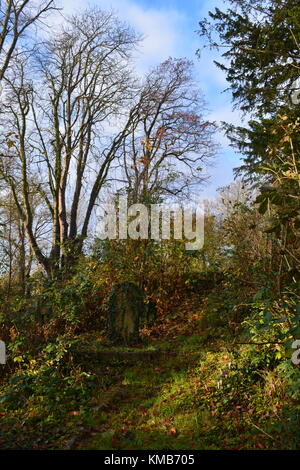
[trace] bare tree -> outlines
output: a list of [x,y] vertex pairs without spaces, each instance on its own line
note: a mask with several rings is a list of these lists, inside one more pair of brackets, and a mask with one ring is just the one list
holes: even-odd
[[[3,91],[2,81],[7,71],[19,44],[26,36],[27,32],[31,26],[36,25],[44,18],[46,14],[56,9],[54,0],[37,1],[29,0],[0,0],[0,96]],[[2,236],[2,249],[8,253],[9,263],[9,285],[11,281],[14,253],[19,253],[20,276],[23,280],[25,274],[24,261],[25,257],[24,252],[25,248],[24,231],[24,226],[18,217],[18,224],[19,238],[17,237],[18,242],[15,243],[11,233],[12,222],[11,215],[14,210],[9,202],[9,214],[8,221],[2,211],[0,222],[1,227],[5,227]],[[1,150],[1,158],[7,157],[5,148]],[[2,129],[2,135],[5,130]],[[13,247],[14,244],[18,246]]]
[[[33,258],[29,245],[26,238],[24,224],[16,207],[12,194],[10,190],[0,192],[0,250],[2,262],[1,265],[1,273],[7,275],[8,279],[7,288],[7,292],[9,295],[13,281],[17,281],[18,288],[24,293],[26,292],[26,280],[30,274]],[[35,209],[35,234],[39,241],[41,240],[41,229],[43,222],[36,212],[39,204],[38,200],[39,196],[35,195],[34,200],[32,204]]]
[[45,14],[55,9],[54,0],[45,0],[41,1],[27,0],[0,0],[0,73],[0,81],[3,79],[18,43],[30,26],[31,26],[39,20],[43,18]]
[[[94,9],[68,19],[66,24],[53,38],[49,39],[36,58],[34,76],[29,70],[32,65],[32,59],[25,56],[19,57],[6,81],[11,93],[5,116],[7,132],[5,139],[12,155],[0,167],[0,174],[10,186],[18,209],[24,223],[26,234],[35,257],[49,275],[60,269],[81,251],[83,242],[87,235],[92,212],[113,160],[125,137],[129,133],[135,118],[135,111],[128,113],[118,131],[105,133],[105,129],[121,114],[124,107],[132,97],[132,80],[129,68],[130,52],[138,40],[134,32],[116,19],[113,13]],[[52,233],[52,246],[49,255],[39,244],[34,233],[34,221],[31,199],[32,192],[37,192],[41,195],[51,217]],[[85,217],[81,224],[78,223],[78,211],[81,201],[85,206]]]
[[[168,60],[148,74],[142,84],[135,80],[130,69],[131,53],[139,38],[129,27],[119,21],[113,13],[93,9],[69,18],[33,55],[23,51],[16,51],[17,58],[4,78],[8,91],[8,101],[1,119],[5,130],[1,143],[0,174],[10,189],[31,250],[37,261],[50,276],[71,265],[77,255],[81,253],[100,192],[109,180],[113,162],[124,168],[127,184],[134,200],[140,200],[146,196],[181,193],[192,184],[203,180],[202,164],[213,154],[214,146],[211,138],[216,126],[203,118],[204,102],[192,79],[192,64],[186,60]],[[37,220],[43,220],[44,230],[53,233],[46,245],[36,230]],[[36,204],[36,194],[40,198]]]
[[203,116],[205,105],[202,95],[193,80],[193,64],[185,59],[168,59],[149,73],[141,87],[138,103],[135,108],[139,118],[133,131],[124,141],[121,154],[122,164],[125,170],[126,180],[133,201],[144,201],[167,194],[174,195],[182,194],[193,185],[204,181],[203,165],[214,153],[216,147],[213,142],[213,136],[216,127],[214,123],[207,121]]

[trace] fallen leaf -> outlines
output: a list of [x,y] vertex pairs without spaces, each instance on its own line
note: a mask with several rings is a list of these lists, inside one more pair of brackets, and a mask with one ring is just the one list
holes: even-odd
[[177,432],[176,428],[172,427],[172,429],[171,427],[168,433],[170,435],[176,437],[178,436],[178,430]]

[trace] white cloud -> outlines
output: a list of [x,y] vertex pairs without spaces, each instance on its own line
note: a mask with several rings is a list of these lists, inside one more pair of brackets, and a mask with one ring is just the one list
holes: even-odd
[[[103,9],[113,9],[119,18],[132,26],[136,31],[142,35],[144,39],[140,44],[135,55],[135,61],[138,73],[142,74],[147,71],[150,67],[154,66],[171,56],[176,57],[185,56],[187,51],[186,44],[182,39],[184,38],[183,30],[188,17],[176,10],[164,8],[156,9],[139,5],[138,2],[127,0],[93,0],[87,3],[85,0],[60,0],[60,4],[63,8],[63,15],[75,14],[78,10],[87,8],[89,6],[97,6]],[[57,13],[52,16],[52,23],[55,24],[62,22],[61,14]]]
[[181,23],[183,19],[181,15],[174,11],[165,11],[145,10],[133,4],[128,11],[130,20],[137,30],[143,34],[144,38],[143,42],[140,48],[142,55],[138,61],[141,68],[152,66],[164,60],[170,56],[178,56],[178,52],[180,39],[178,32]]

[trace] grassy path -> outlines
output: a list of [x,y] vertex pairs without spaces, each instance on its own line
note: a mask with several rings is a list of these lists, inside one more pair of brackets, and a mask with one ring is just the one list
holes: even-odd
[[[222,374],[232,359],[224,340],[220,337],[213,341],[208,331],[203,331],[201,308],[195,304],[186,304],[167,325],[162,326],[157,339],[150,342],[163,352],[160,358],[150,362],[140,362],[133,364],[116,363],[107,367],[105,372],[114,377],[114,383],[99,399],[96,412],[91,421],[91,432],[76,441],[75,448],[80,449],[129,450],[230,449],[268,448],[273,445],[272,437],[255,427],[252,420],[253,411],[244,402],[239,390],[235,391],[225,392],[225,397],[229,393],[229,404],[224,403],[224,391],[220,387]],[[220,392],[222,396],[222,403],[218,403]]]
[[[100,334],[94,333],[90,336],[80,335],[79,343],[84,349],[86,344],[96,346],[91,359],[81,364],[62,346],[58,351],[61,367],[54,376],[53,360],[40,366],[39,372],[34,368],[28,372],[23,368],[4,391],[7,397],[0,411],[0,449],[51,449],[130,450],[279,449],[297,445],[297,424],[291,422],[291,414],[286,418],[282,417],[283,405],[290,405],[285,385],[276,370],[268,367],[260,348],[256,350],[248,346],[232,346],[233,336],[226,327],[217,328],[209,326],[206,316],[208,310],[203,299],[189,296],[185,302],[181,301],[162,322],[151,329],[142,331],[148,359],[138,360],[139,354],[121,361],[120,355],[114,356],[111,361],[97,359],[97,345],[103,346],[103,339]],[[159,348],[161,354],[150,358],[148,353],[154,348]],[[296,409],[292,402],[292,411]]]

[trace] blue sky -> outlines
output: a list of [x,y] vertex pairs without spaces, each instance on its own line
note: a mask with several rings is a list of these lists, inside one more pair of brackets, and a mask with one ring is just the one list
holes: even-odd
[[[216,6],[224,9],[226,4],[224,0],[92,0],[60,0],[66,12],[71,13],[88,5],[96,5],[104,9],[112,7],[121,19],[131,24],[135,29],[143,34],[144,39],[136,54],[136,62],[137,68],[140,73],[146,72],[151,67],[170,57],[187,57],[195,62],[195,77],[205,96],[209,111],[207,117],[215,122],[225,121],[238,124],[241,118],[238,112],[233,112],[230,93],[223,93],[228,85],[226,81],[225,74],[214,65],[213,60],[219,57],[217,53],[207,50],[203,51],[200,61],[196,56],[196,51],[202,44],[196,32],[199,20],[207,15],[208,10],[213,10]],[[224,136],[220,133],[218,137],[221,147],[219,154],[208,171],[211,176],[209,184],[206,184],[201,195],[201,199],[212,199],[216,194],[217,188],[228,184],[234,180],[233,169],[240,165],[240,159],[229,146]]]

